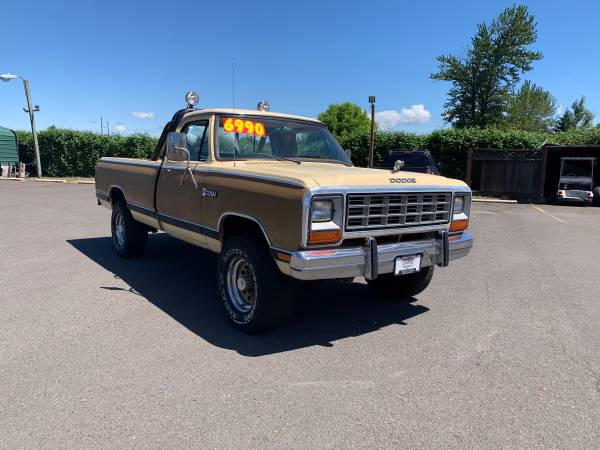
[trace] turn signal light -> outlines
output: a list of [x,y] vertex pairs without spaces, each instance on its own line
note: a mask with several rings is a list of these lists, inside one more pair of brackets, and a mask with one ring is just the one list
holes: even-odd
[[467,229],[469,224],[469,219],[460,219],[458,220],[453,220],[450,227],[450,232],[454,232],[463,231]]
[[341,230],[318,230],[316,231],[310,231],[308,238],[308,244],[314,245],[315,244],[325,244],[338,243],[341,239],[342,234]]

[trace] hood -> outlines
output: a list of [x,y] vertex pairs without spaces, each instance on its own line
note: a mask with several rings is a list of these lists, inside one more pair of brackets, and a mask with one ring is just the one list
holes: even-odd
[[405,171],[393,172],[388,169],[373,169],[357,167],[349,167],[341,164],[305,162],[298,164],[289,162],[261,161],[238,161],[235,167],[235,171],[255,175],[262,175],[283,180],[288,180],[303,184],[307,187],[364,186],[392,187],[413,186],[433,186],[466,187],[465,182],[440,176]]

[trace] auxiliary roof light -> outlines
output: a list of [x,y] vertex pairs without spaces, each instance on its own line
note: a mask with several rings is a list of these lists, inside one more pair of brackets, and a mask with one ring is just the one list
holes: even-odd
[[186,93],[185,98],[187,105],[188,108],[192,108],[199,103],[199,96],[196,91],[191,90]]
[[258,111],[267,112],[271,111],[270,110],[270,106],[268,102],[264,100],[263,100],[258,103],[257,108]]

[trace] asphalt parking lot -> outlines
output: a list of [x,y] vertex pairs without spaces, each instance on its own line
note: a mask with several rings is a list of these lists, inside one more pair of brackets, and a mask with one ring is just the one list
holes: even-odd
[[355,448],[359,447],[444,448],[599,448],[600,437],[600,208],[475,203],[471,228],[476,241],[470,256],[436,272],[431,286],[412,305],[375,301],[364,284],[326,284],[311,291],[298,307],[293,323],[266,335],[247,336],[228,326],[216,297],[216,256],[161,234],[151,236],[148,256],[139,260],[122,260],[113,253],[109,236],[109,211],[96,205],[93,186],[1,182],[0,199],[0,448],[102,447],[175,448]]

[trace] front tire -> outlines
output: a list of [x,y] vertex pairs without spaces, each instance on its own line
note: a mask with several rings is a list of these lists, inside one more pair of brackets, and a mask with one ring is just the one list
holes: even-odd
[[113,204],[111,220],[111,232],[114,246],[117,253],[121,256],[127,258],[142,256],[145,252],[147,247],[148,229],[142,224],[134,220],[129,210],[123,201],[119,200]]
[[384,274],[373,280],[368,280],[368,284],[371,289],[378,297],[390,299],[396,299],[410,302],[414,296],[424,291],[430,283],[434,272],[434,265],[423,268],[418,272],[412,274],[396,276],[392,274]]
[[291,284],[285,280],[272,258],[265,243],[252,236],[235,236],[226,241],[219,257],[218,270],[218,283],[220,295],[228,317],[236,327],[247,333],[255,333],[270,330],[280,325],[290,317],[293,304],[293,298],[290,288]]

